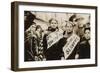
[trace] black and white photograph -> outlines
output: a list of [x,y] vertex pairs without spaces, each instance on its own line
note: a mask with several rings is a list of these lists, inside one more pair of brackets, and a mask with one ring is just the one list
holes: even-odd
[[24,11],[24,60],[25,62],[34,61],[41,61],[56,60],[60,60],[77,59],[90,59],[90,53],[91,47],[90,49],[91,44],[90,43],[91,39],[90,32],[91,34],[91,29],[90,24],[91,26],[90,17],[91,17],[90,14],[82,13],[63,13],[51,12],[47,12],[29,11]]
[[97,65],[97,7],[95,6],[76,5],[60,4],[39,3],[24,2],[16,2],[12,3],[12,42],[11,59],[12,63],[11,61],[12,70],[16,71],[35,70],[53,69],[66,68],[86,67],[98,66]]

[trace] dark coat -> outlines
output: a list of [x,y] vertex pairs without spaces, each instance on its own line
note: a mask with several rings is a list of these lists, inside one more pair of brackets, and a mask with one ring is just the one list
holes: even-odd
[[[44,38],[44,43],[45,55],[47,60],[60,60],[63,55],[64,57],[63,48],[66,43],[67,38],[63,38],[65,37],[62,38],[56,43],[54,45],[47,49],[47,45],[46,41],[47,43],[46,39],[45,39]],[[78,52],[78,44],[77,44],[74,50],[70,55],[68,58],[69,59],[75,59],[76,52],[77,54]],[[46,38],[46,35],[45,37]]]
[[47,48],[47,43],[46,36],[48,35],[45,35],[43,39],[43,41],[44,53],[47,61],[48,60],[57,60],[61,58],[57,55],[59,55],[59,50],[61,49],[59,49],[57,44],[58,42],[53,45],[49,48]]
[[83,41],[81,42],[79,47],[80,51],[79,52],[79,58],[81,59],[90,58],[90,46],[89,42],[85,40],[86,41]]
[[[75,59],[75,55],[79,53],[79,42],[75,47],[73,51],[69,56],[67,59]],[[66,40],[68,39],[64,37],[62,39],[61,38],[59,42],[58,46],[59,44],[59,49],[63,50],[63,48],[67,42]],[[63,54],[63,51],[62,52]]]
[[36,39],[34,38],[35,37],[31,38],[27,41],[24,43],[24,61],[34,61],[35,60],[36,50],[36,41],[35,43]]

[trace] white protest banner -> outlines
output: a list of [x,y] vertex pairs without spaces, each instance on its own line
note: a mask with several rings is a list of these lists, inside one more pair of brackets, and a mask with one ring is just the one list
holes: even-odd
[[75,34],[71,34],[73,35],[67,39],[67,42],[63,48],[64,55],[65,59],[67,59],[73,51],[75,48],[77,44],[80,40],[80,37]]
[[51,47],[53,45],[60,40],[63,36],[63,32],[60,28],[59,30],[51,33],[47,36],[47,44],[48,44],[47,48]]

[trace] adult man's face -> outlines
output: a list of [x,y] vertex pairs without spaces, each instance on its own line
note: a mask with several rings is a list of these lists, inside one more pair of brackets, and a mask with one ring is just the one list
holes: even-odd
[[71,23],[67,23],[66,29],[67,33],[72,33],[73,31],[73,27]]
[[56,20],[52,20],[50,24],[51,27],[55,29],[58,25]]
[[85,30],[85,34],[84,35],[87,40],[91,39],[90,38],[90,30]]

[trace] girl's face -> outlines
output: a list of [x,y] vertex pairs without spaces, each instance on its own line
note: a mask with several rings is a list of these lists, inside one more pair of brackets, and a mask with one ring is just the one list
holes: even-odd
[[58,26],[57,21],[53,20],[52,20],[50,24],[50,25],[52,28],[56,28]]
[[31,27],[31,31],[35,31],[36,29],[36,25],[33,24]]
[[36,30],[40,32],[42,30],[39,28]]
[[35,31],[41,32],[42,30],[42,28],[40,27]]

